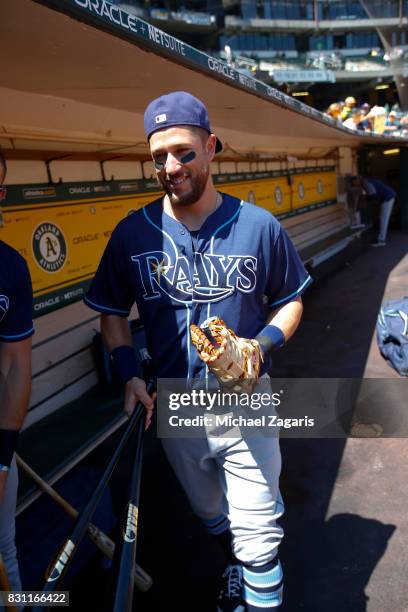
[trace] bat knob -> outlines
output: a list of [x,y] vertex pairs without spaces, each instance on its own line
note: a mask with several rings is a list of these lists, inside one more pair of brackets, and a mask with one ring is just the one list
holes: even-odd
[[217,344],[210,330],[210,324],[213,322],[218,320],[218,316],[214,316],[206,319],[200,326],[200,328],[203,332],[212,345],[217,346]]

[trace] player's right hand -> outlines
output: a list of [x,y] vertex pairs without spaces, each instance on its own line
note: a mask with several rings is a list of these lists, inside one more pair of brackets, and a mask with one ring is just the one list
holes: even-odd
[[155,391],[151,396],[147,393],[145,380],[136,377],[134,377],[126,383],[125,390],[124,412],[130,417],[134,410],[137,403],[141,401],[146,409],[146,413],[145,430],[149,427],[151,422],[154,408],[154,403],[157,395]]

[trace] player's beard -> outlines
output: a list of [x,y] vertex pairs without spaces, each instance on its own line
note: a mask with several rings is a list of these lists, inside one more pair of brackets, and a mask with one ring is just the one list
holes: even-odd
[[165,178],[163,180],[159,175],[159,180],[170,201],[173,206],[189,206],[195,204],[202,196],[206,188],[210,171],[209,164],[204,164],[198,172],[187,171],[171,178],[177,180],[183,176],[187,176],[187,180],[190,185],[190,189],[185,189],[185,185],[183,185],[183,190],[179,193],[175,193],[172,186]]

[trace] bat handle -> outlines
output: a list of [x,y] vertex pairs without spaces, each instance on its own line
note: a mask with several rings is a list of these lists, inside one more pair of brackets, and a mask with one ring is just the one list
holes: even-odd
[[142,377],[145,380],[146,384],[150,381],[154,379],[154,375],[153,371],[152,360],[147,348],[144,347],[139,350],[139,356],[141,365]]

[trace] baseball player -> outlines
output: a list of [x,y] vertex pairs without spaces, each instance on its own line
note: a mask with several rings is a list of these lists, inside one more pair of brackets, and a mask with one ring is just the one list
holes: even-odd
[[[192,344],[189,331],[191,324],[201,325],[207,318],[217,315],[240,337],[259,340],[263,353],[263,370],[270,370],[272,352],[285,344],[298,326],[302,311],[301,295],[311,280],[284,230],[270,212],[215,190],[210,171],[210,163],[223,146],[211,130],[207,110],[202,102],[187,92],[173,92],[152,101],[145,110],[144,125],[158,181],[165,194],[120,222],[113,232],[85,301],[92,308],[101,312],[102,333],[114,368],[125,385],[125,410],[130,414],[138,399],[145,404],[150,424],[153,400],[147,395],[144,382],[136,377],[137,367],[127,320],[132,304],[136,302],[146,333],[148,346],[158,377],[193,379],[204,377],[206,368]],[[284,509],[278,485],[281,463],[279,440],[255,437],[249,440],[220,438],[186,439],[162,439],[164,450],[194,510],[224,549],[228,560],[217,605],[219,611],[234,612],[276,608],[282,601],[282,569],[276,553],[284,532],[277,522]],[[272,311],[266,321],[264,299]]]
[[391,187],[378,179],[362,176],[352,177],[351,183],[353,187],[362,188],[367,195],[376,198],[380,203],[380,208],[379,231],[377,240],[371,243],[371,246],[376,247],[382,247],[386,245],[386,239],[390,218],[395,201],[396,193]]
[[[31,337],[34,332],[32,320],[32,295],[31,280],[26,262],[15,250],[0,240],[0,552],[4,562],[10,584],[13,590],[22,590],[16,555],[15,538],[15,513],[18,481],[14,452],[19,432],[27,410],[31,383]],[[2,186],[6,175],[6,161],[0,150],[0,201],[6,196],[6,188]]]

